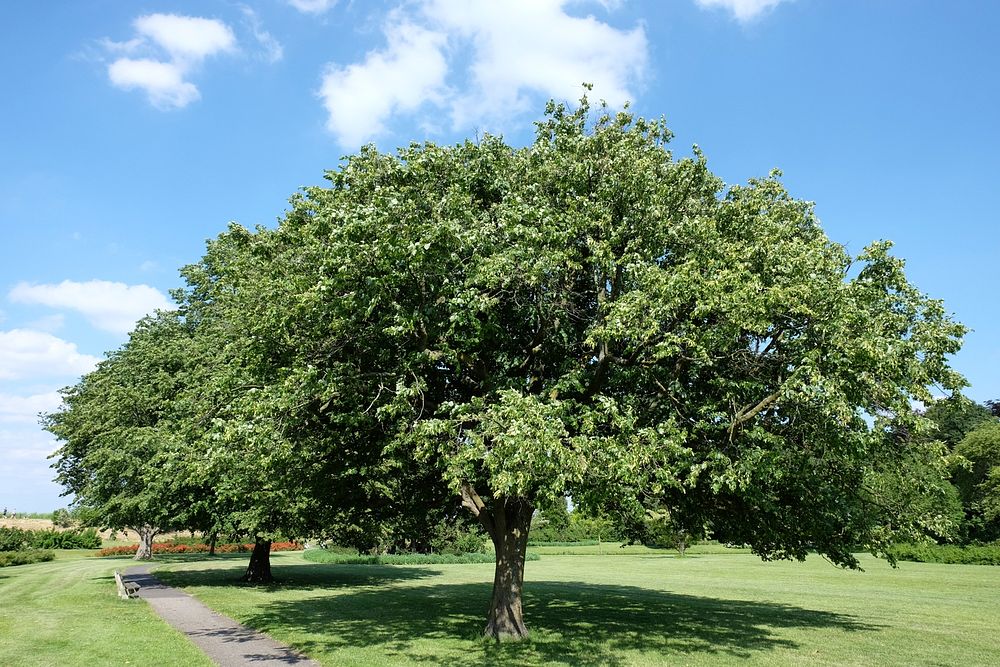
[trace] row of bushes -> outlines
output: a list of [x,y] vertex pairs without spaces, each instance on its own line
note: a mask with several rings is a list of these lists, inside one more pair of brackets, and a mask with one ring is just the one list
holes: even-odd
[[29,530],[11,527],[0,527],[0,552],[22,551],[32,549],[92,549],[101,547],[101,539],[97,531],[91,528],[85,529],[58,531],[53,529],[39,530]]
[[[152,554],[208,553],[211,549],[209,545],[202,543],[191,544],[168,542],[159,542],[152,545]],[[134,545],[105,548],[99,551],[97,556],[133,556],[138,548]],[[230,544],[216,545],[215,553],[236,553],[249,552],[253,550],[255,544]],[[294,542],[272,542],[270,552],[303,550],[302,544]]]
[[42,550],[19,550],[17,551],[4,551],[0,552],[0,567],[12,566],[30,564],[40,562],[52,561],[55,556],[54,551]]
[[1000,543],[995,542],[991,544],[977,546],[973,545],[966,546],[923,544],[902,544],[894,545],[890,550],[890,554],[898,560],[930,563],[953,564],[1000,565]]

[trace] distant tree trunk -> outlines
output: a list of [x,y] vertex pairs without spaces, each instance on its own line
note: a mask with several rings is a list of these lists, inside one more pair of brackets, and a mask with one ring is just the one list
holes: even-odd
[[499,641],[519,640],[526,639],[529,633],[524,622],[522,599],[525,560],[530,523],[534,508],[528,500],[523,498],[510,498],[497,500],[491,510],[486,508],[482,500],[468,484],[463,489],[463,504],[471,509],[486,529],[494,544],[496,561],[494,583],[491,602],[484,634]]
[[209,551],[210,557],[215,555],[217,540],[218,537],[217,532],[212,532],[210,536]]
[[139,542],[136,553],[134,557],[135,560],[151,560],[153,556],[152,548],[153,540],[158,531],[151,526],[146,525],[132,529],[139,534]]
[[270,554],[271,540],[265,540],[258,536],[255,540],[254,548],[251,554],[247,570],[242,578],[243,581],[251,583],[270,583],[274,580],[271,573],[270,560]]

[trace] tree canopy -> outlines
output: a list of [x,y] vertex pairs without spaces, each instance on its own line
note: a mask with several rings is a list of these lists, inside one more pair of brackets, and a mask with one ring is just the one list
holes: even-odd
[[232,393],[215,415],[212,432],[257,461],[281,452],[281,468],[254,466],[260,476],[298,476],[296,502],[345,510],[349,524],[461,504],[477,518],[496,546],[497,566],[486,633],[497,638],[526,636],[521,604],[525,550],[532,511],[565,498],[639,526],[649,511],[669,513],[672,525],[749,546],[763,558],[802,558],[811,550],[852,568],[859,544],[881,554],[894,537],[933,529],[948,520],[904,499],[924,483],[900,462],[939,456],[924,443],[893,437],[896,428],[921,426],[910,402],[930,400],[929,385],[957,389],[963,381],[947,364],[965,330],[908,281],[888,242],[875,242],[855,257],[825,236],[809,203],[790,197],[775,174],[728,188],[710,171],[702,153],[677,159],[668,148],[671,135],[662,121],[591,110],[585,101],[577,108],[551,104],[532,144],[518,149],[493,136],[449,147],[416,143],[390,156],[367,147],[327,174],[329,186],[305,188],[276,229],[233,227],[212,242],[202,261],[187,268],[182,313],[193,321],[206,308],[232,356],[213,381]]

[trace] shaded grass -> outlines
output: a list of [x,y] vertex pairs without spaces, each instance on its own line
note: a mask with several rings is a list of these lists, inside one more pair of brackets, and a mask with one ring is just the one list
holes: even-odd
[[995,619],[1000,617],[1000,576],[994,568],[904,563],[898,570],[866,557],[867,573],[842,571],[819,559],[798,563],[763,563],[748,554],[706,554],[694,559],[645,554],[605,557],[548,556],[527,565],[525,609],[532,639],[519,644],[497,644],[481,639],[493,573],[491,565],[405,566],[304,564],[301,554],[280,554],[273,559],[280,585],[252,588],[235,584],[241,570],[228,563],[192,563],[171,565],[156,574],[172,584],[182,585],[215,609],[262,630],[329,665],[356,665],[442,663],[459,665],[572,664],[644,665],[665,664],[949,664],[978,665],[995,664]]
[[0,577],[0,665],[15,667],[119,665],[176,665],[196,666],[212,664],[194,645],[159,619],[143,601],[118,599],[112,571],[122,564],[102,559],[84,558],[79,551],[68,552],[58,551],[56,561],[5,569]]

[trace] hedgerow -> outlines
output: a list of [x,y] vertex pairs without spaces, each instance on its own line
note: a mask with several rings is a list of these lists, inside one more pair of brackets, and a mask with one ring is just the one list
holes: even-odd
[[[209,545],[203,543],[189,544],[169,542],[159,542],[152,545],[153,554],[207,553],[211,550]],[[133,556],[137,550],[135,545],[105,548],[99,551],[97,556]],[[253,551],[254,544],[218,544],[215,549],[215,553],[240,553]],[[303,550],[303,545],[296,542],[272,542],[270,552]]]
[[929,563],[952,564],[1000,565],[1000,543],[995,542],[987,545],[970,545],[966,546],[923,544],[900,544],[893,546],[890,550],[890,554],[898,560]]
[[57,531],[53,529],[35,530],[29,530],[12,527],[0,527],[0,552],[19,551],[34,549],[93,549],[101,546],[101,538],[93,528]]
[[55,556],[54,552],[45,550],[21,550],[17,551],[0,551],[0,567],[12,566],[30,564],[40,562],[52,561]]

